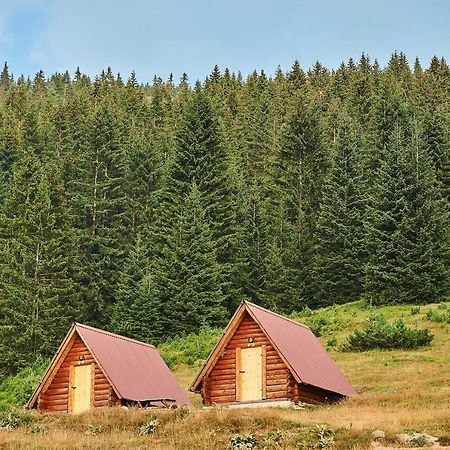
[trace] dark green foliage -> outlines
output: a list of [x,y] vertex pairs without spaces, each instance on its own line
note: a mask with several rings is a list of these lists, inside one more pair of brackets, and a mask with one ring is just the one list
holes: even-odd
[[[284,313],[362,298],[374,304],[438,302],[450,294],[449,215],[449,141],[450,70],[445,60],[434,57],[428,69],[416,62],[412,72],[403,53],[395,53],[384,69],[363,54],[358,64],[351,59],[332,72],[318,62],[304,72],[297,60],[286,74],[279,67],[272,76],[256,71],[247,77],[216,67],[204,82],[191,87],[185,74],[177,86],[172,77],[141,84],[133,72],[125,82],[108,67],[92,80],[77,69],[72,80],[68,72],[47,76],[40,70],[33,79],[12,78],[6,63],[0,75],[0,353],[0,374],[15,373],[38,357],[52,354],[73,319],[155,343],[205,327],[222,327],[241,300],[247,299]],[[317,318],[317,330],[325,334],[340,326],[338,322],[321,323]]]
[[164,336],[168,337],[193,332],[200,326],[208,326],[223,325],[226,317],[223,292],[224,284],[221,275],[220,266],[217,260],[217,252],[210,227],[205,217],[206,207],[194,182],[191,191],[180,206],[180,210],[176,215],[177,220],[173,227],[167,230],[166,244],[161,251],[161,258],[154,265],[154,270],[150,277],[154,279],[156,286],[153,302],[159,305],[160,320],[167,325]]
[[24,158],[16,163],[18,167],[15,171],[9,196],[5,200],[4,210],[0,217],[0,347],[2,357],[0,373],[13,373],[31,363],[39,356],[50,356],[66,332],[76,310],[83,311],[78,303],[79,295],[76,289],[75,279],[77,272],[77,258],[70,215],[67,206],[64,189],[59,178],[58,168],[53,165],[44,165],[30,147]]
[[449,274],[449,259],[448,208],[439,191],[433,174],[430,158],[420,147],[420,143],[398,125],[391,134],[388,145],[383,153],[370,195],[365,220],[365,248],[367,253],[365,297],[373,304],[398,303],[423,303],[442,300],[448,292]]
[[363,242],[364,235],[363,224],[364,205],[362,177],[362,168],[359,158],[358,140],[354,129],[346,123],[338,133],[332,168],[325,180],[315,236],[316,240],[315,281],[317,303],[325,306],[337,303],[341,303],[359,298],[363,287],[361,281],[363,277],[365,258]]
[[373,349],[411,349],[430,344],[433,339],[433,334],[427,329],[414,329],[407,327],[403,320],[399,319],[392,324],[388,323],[384,316],[379,315],[368,318],[366,326],[361,330],[357,330],[347,337],[347,341],[343,346],[343,350],[348,351],[365,351]]

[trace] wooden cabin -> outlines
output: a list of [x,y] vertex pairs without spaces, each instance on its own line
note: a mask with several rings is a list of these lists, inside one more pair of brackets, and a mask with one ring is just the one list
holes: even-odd
[[40,411],[79,413],[98,407],[109,407],[119,405],[140,405],[148,407],[183,405],[193,406],[154,346],[78,323],[74,323],[57,351],[40,383],[26,406],[28,408],[36,408]]
[[248,403],[263,403],[275,405],[290,404],[302,402],[314,404],[332,402],[357,393],[321,345],[319,341],[308,327],[249,302],[242,302],[226,328],[222,336],[191,385],[190,390],[201,394],[205,406],[216,404],[239,406]]

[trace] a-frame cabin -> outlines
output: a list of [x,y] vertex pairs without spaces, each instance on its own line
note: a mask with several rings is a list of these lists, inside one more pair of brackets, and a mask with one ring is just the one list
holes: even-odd
[[201,393],[204,405],[221,404],[237,405],[248,403],[270,403],[277,404],[302,402],[315,404],[335,401],[357,393],[321,345],[319,341],[308,327],[249,302],[242,302],[226,328],[221,338],[211,353],[190,387],[191,391]]
[[149,407],[154,406],[192,405],[184,392],[154,346],[78,323],[74,323],[57,351],[40,383],[27,404],[26,408],[36,408],[41,411],[80,413],[92,408],[136,404]]

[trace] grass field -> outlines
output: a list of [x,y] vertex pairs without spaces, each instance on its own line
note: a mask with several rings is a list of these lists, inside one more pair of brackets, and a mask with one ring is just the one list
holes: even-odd
[[[329,350],[332,356],[356,388],[360,395],[337,404],[296,410],[266,409],[251,410],[201,409],[199,395],[190,395],[198,409],[190,412],[184,411],[101,410],[75,417],[64,415],[41,415],[35,412],[25,419],[25,423],[10,431],[0,431],[0,448],[46,449],[119,448],[164,449],[226,449],[233,435],[239,434],[242,441],[256,439],[256,446],[230,448],[280,449],[321,448],[369,448],[371,440],[371,432],[377,428],[386,431],[385,446],[397,446],[395,435],[405,430],[414,430],[438,436],[442,444],[450,445],[450,324],[442,320],[449,310],[450,303],[417,307],[397,306],[378,308],[376,312],[381,313],[391,320],[402,317],[408,325],[429,328],[435,336],[430,346],[408,351],[372,351],[360,353],[342,352],[337,350],[351,331],[362,326],[371,312],[360,302],[305,313],[294,318],[310,325],[320,333],[322,342]],[[173,369],[181,384],[187,389],[201,362],[191,365],[178,365]],[[151,434],[141,433],[154,429]]]

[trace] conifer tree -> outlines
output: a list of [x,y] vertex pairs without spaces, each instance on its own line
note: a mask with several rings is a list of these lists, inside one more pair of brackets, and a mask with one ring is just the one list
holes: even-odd
[[163,336],[163,332],[160,314],[162,314],[161,306],[158,301],[157,292],[153,292],[149,281],[151,262],[146,236],[138,234],[136,240],[129,252],[119,275],[119,279],[115,293],[115,303],[112,309],[110,327],[114,332],[147,342],[155,342]]
[[[216,249],[216,256],[222,275],[226,281],[223,293],[223,302],[231,312],[240,301],[240,288],[238,280],[239,276],[238,268],[235,264],[238,247],[238,236],[236,220],[236,211],[231,181],[229,177],[228,157],[222,142],[217,122],[210,102],[207,96],[201,89],[197,89],[187,106],[181,123],[175,137],[175,151],[174,160],[169,168],[163,191],[160,209],[161,215],[158,225],[161,234],[165,234],[165,227],[170,228],[175,227],[174,220],[176,212],[192,188],[192,183],[196,184],[199,194],[202,198],[205,209],[205,218],[210,224],[213,242]],[[165,242],[163,235],[159,241]]]
[[125,195],[123,187],[124,178],[123,173],[123,153],[118,144],[119,139],[115,116],[108,105],[104,104],[96,112],[89,141],[82,149],[84,153],[76,170],[77,176],[73,189],[74,201],[78,214],[78,237],[82,254],[82,262],[85,270],[83,283],[86,287],[85,299],[86,303],[87,320],[102,326],[108,324],[108,309],[113,304],[119,268],[125,255],[124,240],[126,234],[124,228]]
[[147,288],[151,293],[146,295],[154,308],[153,319],[157,315],[162,335],[154,336],[156,340],[169,336],[173,336],[196,331],[201,325],[216,326],[222,326],[226,316],[226,311],[223,300],[224,296],[222,290],[226,285],[222,275],[220,265],[217,261],[216,248],[211,230],[206,217],[207,209],[195,182],[193,182],[191,190],[182,200],[180,207],[176,212],[174,227],[166,230],[167,238],[160,258],[151,264],[151,272],[147,280]]
[[320,305],[328,305],[358,299],[362,293],[364,268],[363,234],[363,226],[364,204],[362,178],[362,167],[360,159],[360,149],[355,129],[347,119],[339,131],[331,169],[325,180],[322,195],[322,199],[315,234],[316,249],[315,268],[315,275],[316,297]]
[[33,361],[39,356],[50,356],[55,350],[80,306],[75,277],[77,270],[76,248],[74,243],[69,212],[64,190],[56,165],[43,165],[32,148],[28,148],[24,156],[14,166],[13,180],[0,219],[0,349],[2,356],[0,373],[14,373]]
[[368,256],[366,267],[365,297],[373,304],[398,303],[419,303],[439,301],[449,292],[449,263],[448,206],[442,198],[433,173],[431,160],[421,146],[416,134],[414,139],[397,124],[391,135],[375,178],[365,220],[365,246]]
[[431,157],[435,167],[435,174],[441,190],[443,197],[450,201],[450,122],[448,119],[448,114],[440,108],[431,108],[425,112],[423,128],[423,137],[426,150]]

